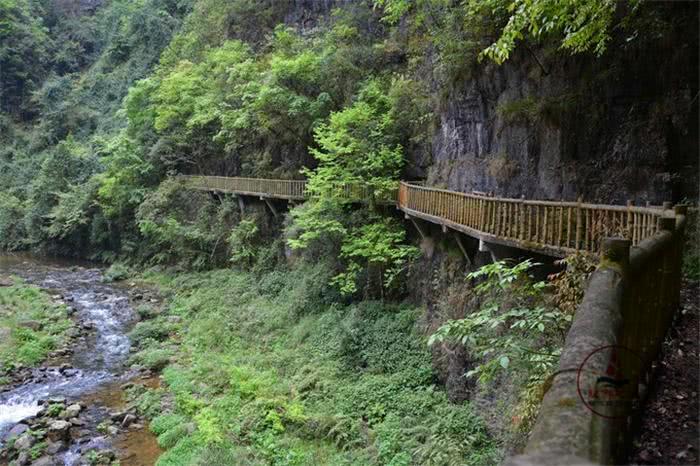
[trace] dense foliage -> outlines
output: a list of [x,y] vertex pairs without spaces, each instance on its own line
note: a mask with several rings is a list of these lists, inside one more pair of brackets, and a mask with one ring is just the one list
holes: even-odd
[[[105,276],[111,281],[129,276],[131,265],[164,267],[185,272],[182,276],[152,275],[175,295],[167,316],[147,306],[137,309],[142,320],[133,330],[134,364],[163,372],[164,388],[132,392],[166,452],[159,464],[495,464],[500,447],[470,403],[450,404],[439,386],[416,309],[385,299],[404,296],[402,274],[418,253],[400,222],[382,202],[396,191],[398,179],[411,175],[411,161],[430,158],[433,111],[445,103],[441,94],[485,66],[504,63],[519,46],[564,49],[565,53],[604,53],[619,22],[631,42],[640,32],[624,22],[642,8],[641,2],[529,0],[373,0],[337,3],[341,6],[328,12],[315,1],[313,18],[295,18],[294,2],[271,0],[121,0],[88,2],[77,0],[0,0],[0,248],[42,250],[118,263]],[[471,274],[476,304],[468,316],[448,322],[432,337],[433,344],[454,341],[465,345],[476,363],[472,372],[484,381],[512,373],[524,388],[516,407],[526,431],[590,267],[582,257],[568,263],[574,275],[558,274],[551,297],[526,277],[530,264],[495,263]],[[61,340],[70,321],[37,290],[18,284],[0,290],[0,372],[15,362],[34,364]],[[274,219],[260,203],[239,204],[229,196],[189,191],[175,178],[178,173],[306,179],[313,199]],[[512,119],[528,117],[560,102],[535,103],[527,98],[499,106],[499,112]],[[685,265],[697,275],[696,256]]]
[[479,53],[480,58],[487,57],[500,65],[509,58],[519,42],[529,39],[536,41],[553,37],[560,41],[560,47],[575,53],[592,51],[599,56],[604,52],[611,37],[614,15],[618,8],[623,10],[627,7],[633,11],[641,4],[641,0],[632,0],[628,2],[618,2],[611,0],[562,1],[556,0],[469,0],[461,2],[453,2],[442,0],[375,0],[376,5],[383,7],[385,14],[384,18],[389,22],[394,23],[411,14],[421,23],[428,21],[437,24],[434,17],[436,11],[442,11],[458,17],[468,30],[487,20],[493,21],[494,29],[498,31],[496,40],[483,48]]
[[476,284],[471,291],[478,304],[465,318],[447,321],[430,336],[429,344],[434,345],[454,342],[467,350],[475,365],[464,375],[469,378],[476,378],[481,385],[485,386],[504,376],[511,381],[502,389],[516,391],[510,414],[513,422],[507,425],[510,432],[503,435],[515,443],[522,441],[522,434],[529,431],[536,418],[544,388],[555,369],[576,307],[584,290],[591,268],[586,258],[573,255],[572,266],[550,277],[548,282],[534,280],[530,270],[535,266],[529,259],[515,264],[499,261],[484,266],[468,274],[466,278]]
[[[157,463],[162,466],[200,464],[273,464],[277,465],[352,464],[493,465],[500,454],[471,404],[450,404],[444,391],[435,384],[430,354],[424,338],[416,332],[419,310],[405,305],[386,305],[371,301],[345,306],[334,304],[334,297],[325,286],[330,272],[324,263],[285,271],[279,270],[257,276],[242,272],[222,271],[175,276],[154,275],[150,279],[177,293],[165,316],[161,313],[138,324],[131,336],[141,351],[132,358],[136,363],[163,370],[164,387],[146,391],[135,386],[131,394],[142,411],[152,417],[151,429],[158,435],[158,443],[167,450]],[[170,333],[180,335],[180,339],[167,338]]]
[[[34,248],[107,260],[122,257],[141,262],[194,263],[197,268],[225,264],[235,253],[221,236],[242,217],[230,214],[231,206],[205,206],[212,216],[228,219],[217,228],[200,225],[190,216],[197,204],[178,212],[152,211],[166,192],[175,199],[174,186],[158,187],[168,176],[179,172],[293,178],[309,176],[314,191],[329,199],[295,214],[296,248],[322,232],[338,233],[336,247],[343,249],[338,280],[348,293],[358,289],[358,277],[367,269],[381,278],[410,256],[394,223],[380,220],[378,208],[369,205],[358,224],[348,220],[354,208],[338,200],[329,187],[334,182],[360,183],[379,198],[392,190],[410,158],[428,154],[431,111],[438,104],[429,90],[475,71],[481,57],[503,62],[520,42],[557,39],[565,50],[604,52],[618,10],[629,16],[641,8],[638,3],[489,0],[485,2],[382,0],[352,3],[319,15],[312,26],[284,23],[293,11],[290,2],[242,0],[159,0],[86,3],[78,1],[3,0],[0,4],[0,185],[0,247],[8,249]],[[385,244],[388,252],[366,251],[361,244],[382,229],[394,239]],[[170,244],[167,253],[156,245]]]

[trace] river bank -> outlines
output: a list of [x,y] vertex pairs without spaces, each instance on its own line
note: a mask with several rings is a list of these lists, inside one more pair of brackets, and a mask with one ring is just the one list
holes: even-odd
[[[6,302],[7,314],[22,315],[21,326],[7,327],[6,334],[14,340],[5,354],[16,357],[6,365],[4,378],[0,380],[0,464],[47,466],[54,465],[112,464],[143,466],[154,464],[160,451],[144,419],[137,414],[135,407],[125,403],[125,390],[137,385],[152,385],[153,376],[149,371],[130,366],[129,356],[132,348],[128,332],[140,318],[133,304],[145,301],[161,302],[153,292],[134,283],[122,285],[105,283],[102,271],[88,264],[69,264],[26,256],[0,256],[0,270],[6,290],[18,295],[17,302]],[[46,319],[27,320],[20,309],[29,302],[18,298],[27,295],[29,289],[49,314],[61,314],[58,320],[49,315]],[[29,321],[35,332],[47,333],[52,339],[41,333],[28,338],[23,331]],[[29,345],[31,357],[26,357],[26,341],[44,343]],[[51,332],[56,320],[60,322],[59,331]],[[34,316],[42,316],[34,308]]]

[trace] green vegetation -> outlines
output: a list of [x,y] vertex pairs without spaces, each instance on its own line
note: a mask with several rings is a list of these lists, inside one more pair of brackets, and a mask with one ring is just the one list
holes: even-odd
[[[545,387],[556,366],[576,308],[583,294],[589,275],[595,269],[589,257],[581,255],[572,255],[566,262],[566,269],[549,277],[548,281],[534,281],[529,272],[535,264],[528,260],[515,264],[499,261],[486,265],[467,275],[467,279],[476,283],[471,292],[480,304],[464,318],[446,321],[429,339],[429,345],[455,343],[465,348],[474,364],[464,376],[477,379],[482,392],[497,400],[490,404],[497,410],[505,407],[504,412],[513,422],[500,422],[501,441],[510,447],[522,444],[536,419]],[[511,391],[516,392],[509,398]]]
[[[235,205],[210,203],[204,195],[187,200],[167,177],[178,172],[287,178],[310,177],[313,189],[328,198],[294,215],[292,246],[308,249],[308,242],[319,234],[334,233],[339,261],[336,282],[344,293],[377,296],[391,290],[392,277],[414,253],[405,247],[396,223],[382,221],[381,209],[372,205],[349,221],[355,209],[337,199],[330,181],[358,183],[380,198],[394,189],[409,156],[429,153],[432,110],[441,104],[430,89],[449,89],[449,83],[471,75],[486,55],[499,63],[509,57],[519,42],[556,40],[566,51],[604,53],[618,14],[626,19],[619,24],[632,40],[638,36],[633,20],[645,8],[640,2],[578,2],[490,0],[482,2],[384,0],[346,5],[318,18],[318,26],[302,32],[283,23],[293,3],[249,0],[178,0],[113,1],[90,7],[70,1],[6,0],[0,6],[0,67],[3,71],[0,96],[0,249],[40,249],[63,254],[78,254],[106,261],[175,265],[191,270],[253,262],[256,247],[233,244],[255,230],[250,223],[243,237],[228,241],[231,229],[243,219]],[[545,104],[512,105],[502,110],[516,120],[556,116],[570,106],[569,98]],[[371,251],[363,246],[378,231],[394,238]],[[371,291],[360,285],[366,275],[383,281]],[[258,242],[270,232],[259,230]],[[663,27],[662,20],[646,21]]]
[[[0,249],[27,249],[86,257],[111,263],[105,281],[123,280],[151,266],[151,279],[174,295],[168,312],[142,305],[130,336],[137,349],[129,363],[162,373],[166,385],[157,389],[131,388],[129,393],[165,449],[160,466],[203,464],[290,464],[489,465],[498,462],[509,442],[471,402],[452,404],[438,380],[443,371],[432,357],[438,346],[464,345],[474,368],[467,374],[494,385],[507,374],[519,387],[515,401],[491,396],[519,417],[518,430],[524,436],[536,413],[541,392],[591,266],[585,257],[568,258],[569,272],[555,276],[551,289],[526,278],[530,264],[493,264],[471,274],[464,318],[446,322],[428,342],[420,309],[406,303],[406,271],[419,253],[396,216],[382,203],[412,171],[411,160],[425,160],[430,153],[435,110],[444,105],[444,94],[480,69],[508,60],[519,44],[535,44],[549,56],[552,44],[568,53],[603,54],[616,27],[632,41],[640,36],[630,20],[644,8],[641,2],[522,0],[380,0],[350,3],[314,18],[316,24],[286,24],[295,2],[269,0],[114,0],[107,2],[0,0]],[[70,324],[64,308],[55,306],[38,289],[18,283],[0,290],[0,375],[15,364],[36,364],[63,340]],[[313,199],[275,220],[252,202],[243,210],[232,197],[186,190],[174,175],[197,173],[307,180]],[[497,111],[507,125],[562,120],[584,92],[539,99],[531,96],[500,104]],[[492,158],[491,171],[505,178],[519,169],[504,155]],[[687,270],[699,269],[691,258]]]
[[[323,293],[328,278],[310,285],[306,278],[328,272],[322,265],[306,265],[290,270],[270,272],[257,276],[245,272],[223,271],[172,276],[152,276],[160,285],[176,292],[168,313],[182,319],[168,331],[180,334],[176,360],[162,371],[167,389],[131,390],[142,410],[153,417],[151,427],[165,451],[158,465],[223,464],[495,464],[499,454],[496,441],[487,434],[485,426],[469,403],[453,405],[435,381],[430,352],[417,326],[420,310],[407,305],[383,304],[373,301],[340,306]],[[172,344],[160,330],[163,322],[148,321],[138,325],[133,334],[147,352]]]
[[560,41],[560,47],[573,53],[578,53],[591,51],[598,55],[603,54],[611,38],[614,15],[617,10],[630,9],[633,13],[639,6],[642,1],[617,2],[609,0],[596,0],[563,2],[555,0],[485,0],[454,3],[443,0],[375,0],[375,4],[384,8],[386,21],[393,23],[410,14],[415,14],[420,23],[426,21],[430,15],[440,10],[445,11],[455,10],[467,27],[489,19],[495,22],[498,38],[479,52],[479,58],[487,57],[500,65],[508,59],[518,43],[526,39],[538,41],[545,38],[554,37]]
[[21,280],[17,279],[9,286],[0,286],[0,376],[4,375],[7,371],[20,365],[33,366],[43,361],[50,351],[61,345],[66,340],[66,332],[72,325],[65,306],[53,303],[47,294],[36,287],[24,284]]
[[[344,295],[357,293],[359,276],[365,274],[368,282],[376,280],[381,295],[393,285],[408,259],[417,254],[417,249],[404,244],[405,232],[397,221],[382,215],[376,204],[392,196],[398,187],[398,178],[403,161],[402,148],[398,141],[402,94],[411,87],[405,81],[397,80],[387,83],[373,80],[364,85],[356,102],[350,107],[332,114],[328,123],[316,127],[315,138],[320,148],[311,150],[318,162],[317,169],[305,171],[309,180],[308,191],[317,197],[303,207],[292,211],[293,232],[288,244],[297,249],[306,249],[315,244],[338,240],[340,244],[340,256],[345,262],[342,272],[333,279]],[[363,197],[363,192],[368,192],[370,201],[358,209],[351,203]],[[347,186],[357,190],[348,196]],[[365,287],[366,294],[372,290]]]

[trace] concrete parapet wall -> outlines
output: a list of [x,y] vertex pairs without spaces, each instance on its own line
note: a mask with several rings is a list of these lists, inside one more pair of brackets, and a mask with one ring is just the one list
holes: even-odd
[[[600,266],[592,276],[566,339],[558,369],[543,400],[539,415],[523,454],[506,460],[507,466],[617,464],[626,461],[627,450],[636,427],[644,394],[652,376],[651,369],[679,303],[681,258],[686,210],[682,206],[660,220],[658,233],[632,248],[629,241],[618,238],[605,238]],[[603,388],[600,393],[613,396],[604,397],[598,394],[599,383]],[[584,380],[595,381],[595,385],[585,384]]]

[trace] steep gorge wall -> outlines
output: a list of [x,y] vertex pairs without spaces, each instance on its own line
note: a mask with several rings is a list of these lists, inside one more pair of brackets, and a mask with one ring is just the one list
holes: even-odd
[[433,139],[433,163],[427,172],[429,183],[455,190],[492,192],[500,196],[574,200],[579,196],[589,201],[624,203],[628,199],[656,204],[669,200],[698,199],[698,4],[681,2],[667,7],[664,13],[674,15],[676,27],[661,38],[648,37],[627,43],[625,37],[615,37],[604,56],[599,59],[587,55],[573,56],[549,49],[521,47],[505,65],[483,64],[472,76],[445,90]]
[[[602,58],[589,54],[571,55],[550,45],[536,46],[521,44],[508,62],[498,66],[485,60],[467,76],[448,84],[430,75],[431,69],[423,69],[421,78],[431,82],[431,96],[438,104],[434,109],[435,125],[431,142],[410,153],[406,176],[426,178],[430,184],[460,191],[484,191],[500,196],[574,200],[580,196],[589,201],[624,203],[629,199],[641,204],[698,199],[698,42],[698,4],[694,2],[655,4],[656,12],[666,25],[651,24],[632,39],[618,30]],[[357,7],[363,2],[349,0],[286,0],[284,21],[304,32],[322,27],[336,8],[353,14],[368,10]],[[367,18],[367,33],[377,33],[377,17]]]

